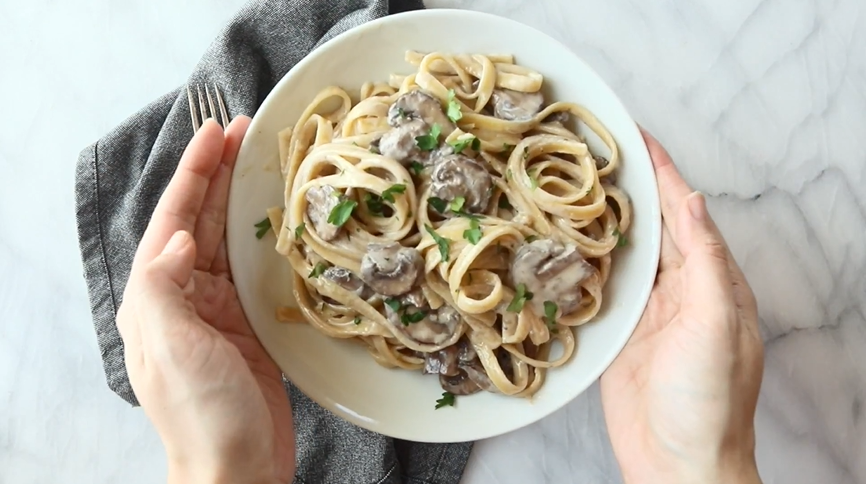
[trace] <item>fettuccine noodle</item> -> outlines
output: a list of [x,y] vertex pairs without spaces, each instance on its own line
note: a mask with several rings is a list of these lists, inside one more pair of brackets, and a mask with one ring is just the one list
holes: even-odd
[[[387,83],[364,83],[355,99],[340,87],[326,87],[312,101],[295,124],[279,134],[281,170],[285,182],[285,206],[269,209],[268,216],[278,238],[276,249],[293,266],[295,308],[278,308],[278,319],[288,322],[306,322],[327,336],[359,342],[381,366],[437,374],[444,390],[460,396],[483,390],[527,398],[540,389],[548,369],[564,365],[577,350],[575,327],[591,321],[600,309],[614,249],[624,243],[632,212],[627,195],[615,185],[620,159],[615,140],[594,115],[580,105],[567,102],[544,102],[542,74],[516,64],[511,56],[461,55],[408,52],[405,59],[417,69],[410,75],[392,75]],[[605,153],[593,153],[575,128],[578,120],[606,145]]]

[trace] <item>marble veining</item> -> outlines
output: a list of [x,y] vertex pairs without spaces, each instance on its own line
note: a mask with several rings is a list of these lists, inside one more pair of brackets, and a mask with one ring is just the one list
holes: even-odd
[[[763,334],[767,343],[766,368],[757,419],[759,468],[767,484],[866,484],[866,194],[866,5],[860,0],[805,1],[763,0],[637,2],[626,0],[428,0],[429,7],[467,8],[507,16],[547,32],[575,50],[611,84],[637,120],[664,142],[690,183],[707,194],[711,208],[758,297]],[[142,1],[77,0],[62,2],[14,0],[0,4],[0,92],[4,93],[4,115],[0,120],[0,483],[147,483],[164,481],[166,466],[161,444],[140,410],[131,410],[106,389],[91,325],[75,236],[72,181],[77,151],[146,103],[181,83],[213,36],[245,0]],[[597,385],[563,410],[533,426],[478,444],[465,474],[464,483],[621,483],[607,438]]]

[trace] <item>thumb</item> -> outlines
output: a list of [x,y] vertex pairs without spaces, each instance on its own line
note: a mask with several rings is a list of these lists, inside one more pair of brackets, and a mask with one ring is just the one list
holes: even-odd
[[148,264],[148,272],[160,278],[167,278],[177,285],[180,289],[184,289],[190,282],[196,257],[196,248],[194,240],[189,232],[181,230],[174,233],[158,256]]
[[681,204],[677,224],[676,243],[684,258],[683,269],[684,309],[692,315],[709,322],[718,322],[720,317],[726,318],[733,307],[733,286],[727,260],[728,252],[723,239],[707,210],[704,196],[698,192],[694,192],[686,197],[685,202]]

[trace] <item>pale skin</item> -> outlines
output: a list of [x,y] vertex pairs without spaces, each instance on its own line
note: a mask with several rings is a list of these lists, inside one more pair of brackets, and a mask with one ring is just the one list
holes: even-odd
[[[170,183],[161,198],[138,249],[118,317],[129,377],[139,402],[159,433],[168,455],[170,483],[291,483],[295,468],[295,444],[290,403],[278,369],[253,334],[238,301],[227,262],[224,235],[229,181],[241,140],[249,125],[249,118],[239,116],[225,131],[213,121],[206,122],[187,148]],[[602,399],[611,441],[626,483],[759,483],[754,458],[754,415],[763,363],[754,296],[706,210],[703,197],[690,189],[680,177],[666,152],[651,136],[645,135],[655,166],[661,192],[664,223],[662,259],[656,285],[643,318],[626,348],[602,378]]]

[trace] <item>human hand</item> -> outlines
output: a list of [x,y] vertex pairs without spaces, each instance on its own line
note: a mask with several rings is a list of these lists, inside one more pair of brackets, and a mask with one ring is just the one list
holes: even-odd
[[629,342],[601,379],[602,402],[612,445],[626,483],[702,484],[723,483],[759,483],[754,456],[754,416],[763,368],[763,345],[758,331],[756,302],[753,294],[707,210],[703,196],[691,190],[679,175],[669,156],[655,139],[644,133],[658,179],[664,223],[660,266],[655,285],[644,314]]
[[228,191],[234,162],[250,120],[243,116],[232,121],[225,132],[211,119],[204,124],[188,146],[169,185],[161,197],[137,251],[116,322],[124,342],[126,367],[133,390],[165,445],[169,463],[169,482],[226,482],[239,483],[290,482],[294,475],[295,453],[291,410],[280,372],[254,335],[239,303],[229,270],[224,238]]

